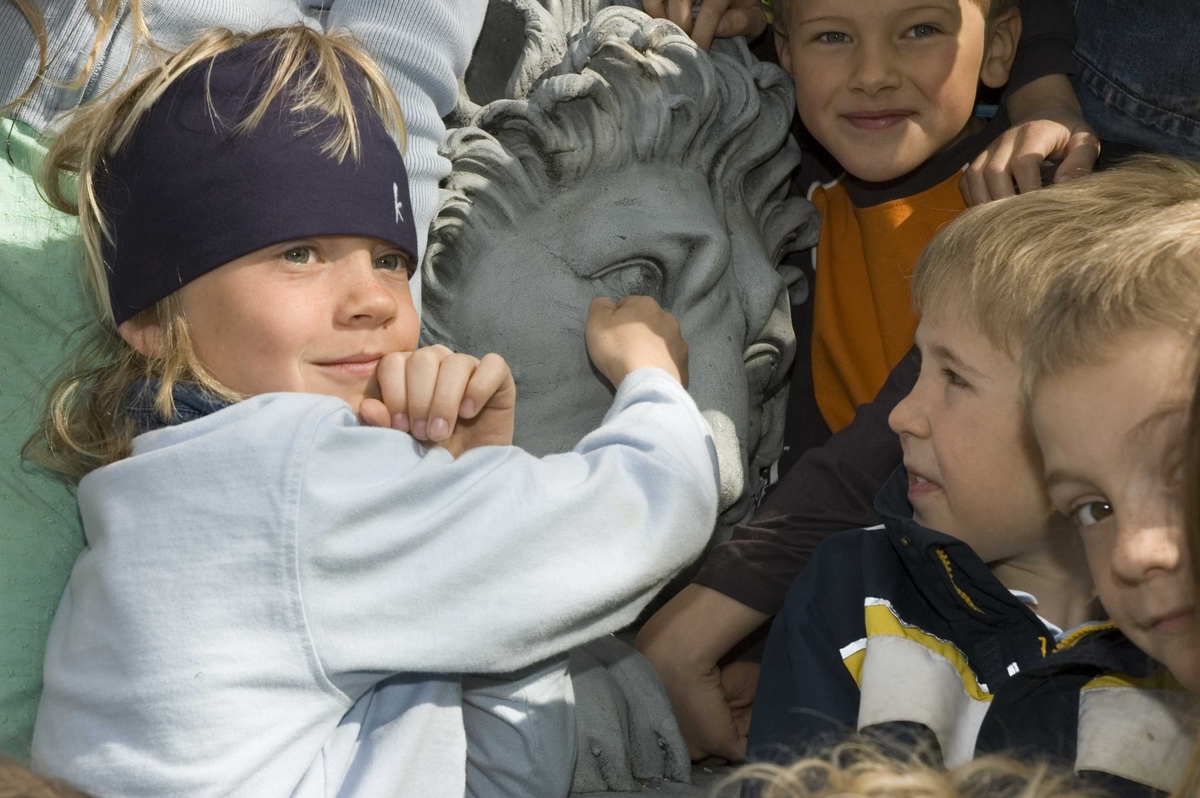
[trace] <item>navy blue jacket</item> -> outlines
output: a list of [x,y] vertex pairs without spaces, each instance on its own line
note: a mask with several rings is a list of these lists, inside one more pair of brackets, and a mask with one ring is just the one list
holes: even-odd
[[1151,796],[1170,789],[1181,780],[1195,741],[1190,729],[1197,701],[1109,623],[1089,624],[1057,641],[1032,610],[1003,586],[969,545],[915,523],[907,497],[907,476],[902,467],[895,472],[876,499],[883,526],[838,533],[825,540],[789,593],[768,637],[750,732],[751,757],[777,760],[800,754],[853,730],[880,729],[917,733],[950,767],[990,751],[1054,760],[1122,796]]

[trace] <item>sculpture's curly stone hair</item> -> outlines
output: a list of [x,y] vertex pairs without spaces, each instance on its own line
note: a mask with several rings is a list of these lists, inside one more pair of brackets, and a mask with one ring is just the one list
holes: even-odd
[[564,60],[537,80],[524,100],[496,100],[478,110],[471,126],[452,131],[442,151],[454,164],[430,236],[424,271],[423,301],[433,322],[439,303],[452,301],[445,278],[480,255],[472,230],[510,226],[592,175],[614,172],[634,162],[680,165],[707,175],[717,210],[725,214],[734,203],[742,203],[762,233],[767,254],[776,264],[787,251],[813,242],[796,242],[812,217],[803,198],[787,198],[788,178],[801,156],[784,145],[795,105],[791,79],[777,66],[757,62],[741,42],[704,52],[674,25],[625,7],[609,7],[600,12],[570,40]]

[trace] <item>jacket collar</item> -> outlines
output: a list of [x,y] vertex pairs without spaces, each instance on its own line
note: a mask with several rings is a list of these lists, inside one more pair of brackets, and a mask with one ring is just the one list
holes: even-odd
[[169,418],[159,413],[153,402],[160,385],[159,379],[142,379],[130,386],[125,396],[125,414],[134,424],[138,435],[168,426],[173,426],[198,419],[230,406],[229,402],[194,383],[177,382],[171,390],[176,412]]
[[[923,526],[913,519],[913,509],[907,498],[908,474],[901,465],[889,478],[877,495],[875,505],[893,545],[912,576],[914,587],[947,616],[961,623],[974,622],[1018,632],[1022,626],[1033,636],[1042,638],[1045,646],[1040,661],[1029,663],[1029,676],[1052,672],[1064,666],[1079,666],[1143,677],[1162,672],[1162,667],[1138,648],[1110,623],[1092,625],[1068,634],[1057,646],[1036,614],[1001,583],[972,548],[958,539]],[[996,684],[1003,680],[990,677]]]
[[989,624],[1006,625],[1019,617],[1041,631],[1045,627],[1033,611],[1005,587],[970,546],[956,538],[923,526],[913,518],[913,509],[907,498],[908,474],[901,465],[894,471],[876,497],[875,506],[894,545],[913,577],[918,590],[937,606],[956,609],[958,614]]

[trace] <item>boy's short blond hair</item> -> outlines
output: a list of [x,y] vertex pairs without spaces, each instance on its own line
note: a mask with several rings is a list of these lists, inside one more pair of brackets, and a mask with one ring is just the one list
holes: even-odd
[[1082,249],[1060,266],[1031,325],[1023,365],[1023,387],[1028,400],[1039,380],[1083,364],[1102,362],[1117,339],[1131,332],[1162,327],[1193,337],[1200,333],[1200,164],[1161,156],[1143,156],[1104,176],[1130,205],[1130,220],[1117,228],[1108,230],[1094,245]]
[[1132,258],[1145,245],[1125,246],[1121,243],[1152,214],[1181,208],[1181,204],[1200,197],[1200,174],[1194,164],[1158,157],[1139,159],[1111,171],[1093,174],[1065,184],[971,208],[948,225],[931,240],[920,257],[913,276],[912,295],[918,314],[955,312],[985,335],[993,345],[1016,358],[1029,340],[1042,337],[1029,329],[1056,281],[1078,270],[1082,254],[1098,247],[1128,249]]
[[[790,7],[795,0],[762,0],[763,7],[776,31],[785,37],[789,35],[790,15]],[[990,23],[1009,10],[1020,7],[1020,0],[970,0],[979,7],[988,23]]]

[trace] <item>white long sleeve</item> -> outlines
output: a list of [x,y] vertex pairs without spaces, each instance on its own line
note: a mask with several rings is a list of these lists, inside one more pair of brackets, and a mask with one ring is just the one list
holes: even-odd
[[628,377],[603,425],[568,454],[536,458],[515,447],[477,449],[455,461],[441,449],[413,461],[413,452],[337,413],[317,426],[308,458],[298,513],[299,580],[308,624],[323,666],[330,675],[385,670],[452,672],[497,672],[520,668],[627,625],[662,586],[700,552],[716,518],[715,469],[706,444],[706,424],[677,382],[652,369]]
[[[404,764],[404,796],[461,794],[465,752],[457,673],[512,670],[626,625],[674,572],[700,553],[716,517],[716,461],[709,428],[685,390],[660,370],[644,369],[627,377],[604,424],[569,454],[538,458],[512,447],[485,447],[454,460],[443,450],[426,451],[403,432],[359,426],[348,406],[335,398],[301,394],[261,395],[192,422],[138,437],[131,457],[95,471],[81,482],[78,495],[87,538],[53,623],[46,654],[45,686],[32,746],[35,765],[99,795],[320,796],[329,784],[372,783],[379,789],[352,791],[359,797],[396,794],[392,770]],[[370,753],[386,737],[389,751],[422,751],[420,763]]]
[[[437,207],[439,183],[450,173],[450,162],[438,153],[446,131],[442,119],[454,108],[460,78],[464,75],[482,26],[488,0],[336,0],[331,8],[326,28],[344,27],[354,34],[381,66],[397,96],[406,120],[409,138],[405,161],[409,174],[411,200],[418,237],[419,259],[423,259],[428,231]],[[418,273],[411,285],[416,306],[420,309],[420,281]]]

